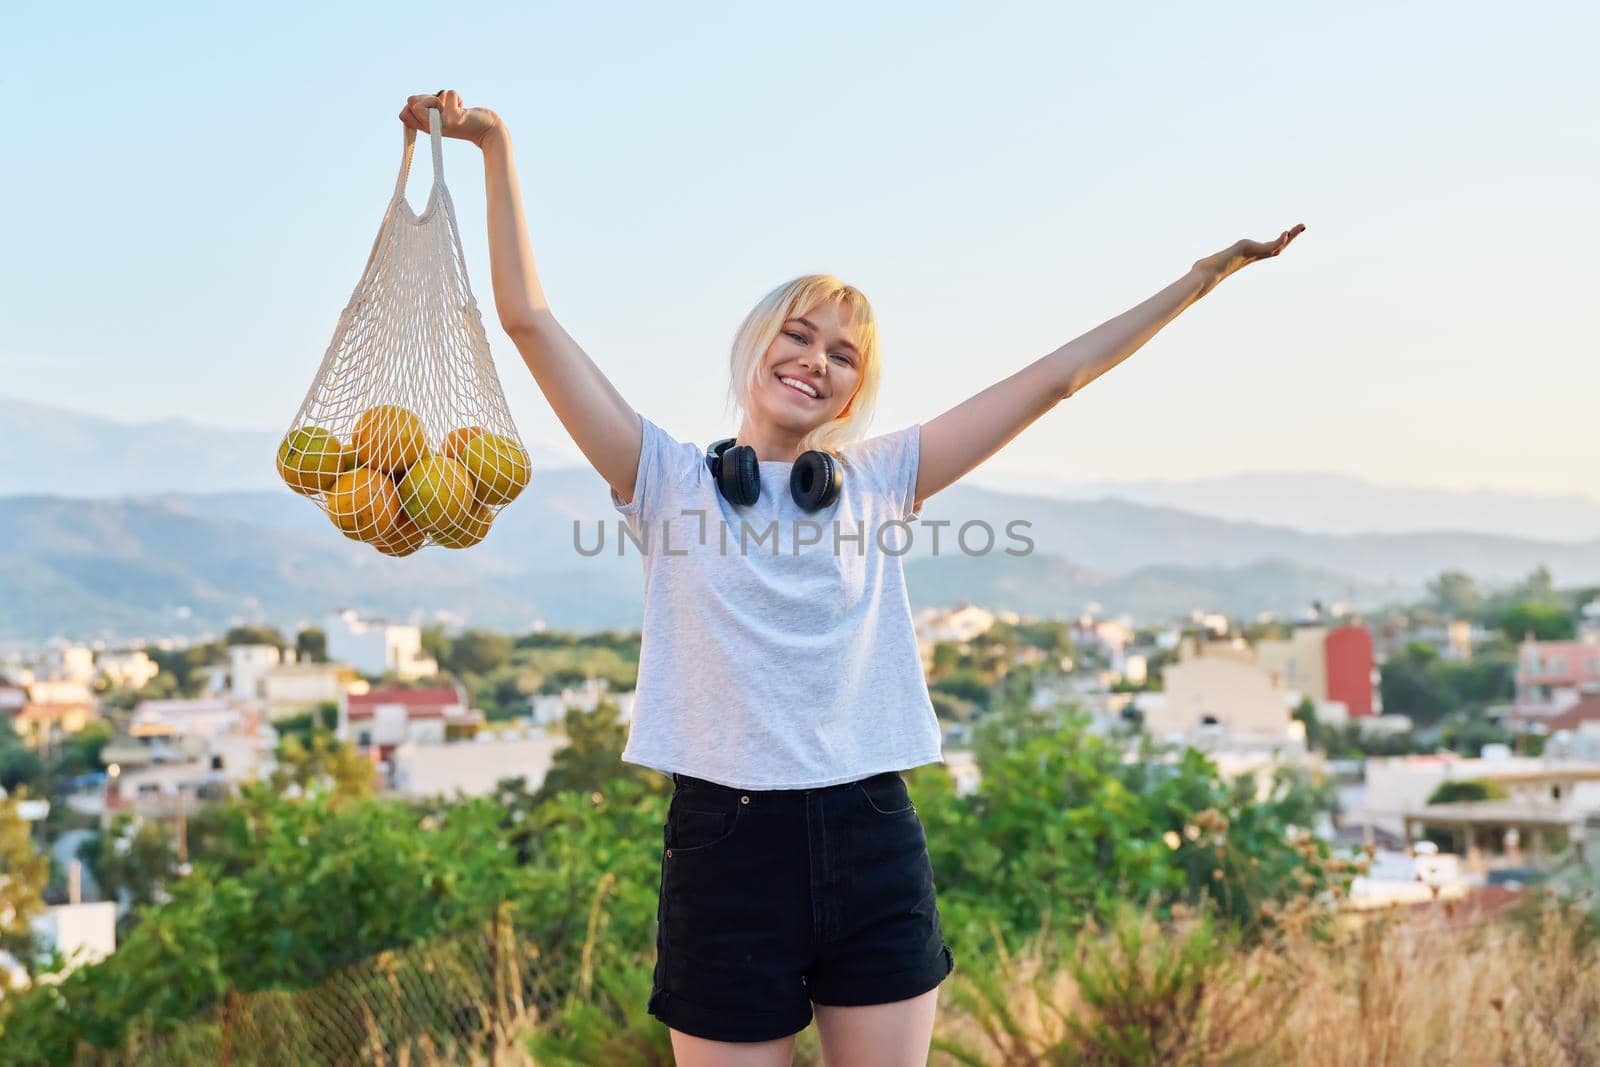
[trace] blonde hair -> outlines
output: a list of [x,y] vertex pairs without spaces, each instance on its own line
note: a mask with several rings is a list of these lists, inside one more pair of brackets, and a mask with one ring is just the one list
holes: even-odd
[[864,437],[875,408],[879,382],[879,350],[875,315],[865,295],[833,275],[813,274],[798,277],[766,294],[749,313],[733,339],[730,363],[729,404],[742,415],[749,409],[748,399],[759,384],[763,357],[785,322],[827,302],[840,301],[847,310],[852,338],[860,358],[860,381],[844,415],[815,429],[801,440],[801,451],[814,449],[836,454],[841,448]]

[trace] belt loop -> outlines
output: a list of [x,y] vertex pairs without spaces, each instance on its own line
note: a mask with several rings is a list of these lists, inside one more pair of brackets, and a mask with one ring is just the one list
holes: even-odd
[[675,786],[681,786],[680,776],[678,772],[671,772],[671,776]]

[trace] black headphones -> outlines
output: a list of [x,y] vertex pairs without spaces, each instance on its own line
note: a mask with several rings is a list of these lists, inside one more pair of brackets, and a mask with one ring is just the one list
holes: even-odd
[[[736,506],[750,506],[758,500],[760,492],[759,466],[755,451],[752,446],[734,446],[734,437],[715,441],[707,450],[706,463],[723,497]],[[793,465],[790,482],[791,494],[797,506],[809,513],[828,507],[837,501],[842,486],[842,470],[837,460],[826,452],[811,450],[803,453]]]

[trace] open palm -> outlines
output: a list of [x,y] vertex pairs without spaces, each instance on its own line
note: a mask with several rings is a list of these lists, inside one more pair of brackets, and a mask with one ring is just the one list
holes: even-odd
[[1293,228],[1284,231],[1274,240],[1261,242],[1244,239],[1213,255],[1195,262],[1195,268],[1213,276],[1213,284],[1252,262],[1277,256],[1306,228],[1303,224],[1297,224]]

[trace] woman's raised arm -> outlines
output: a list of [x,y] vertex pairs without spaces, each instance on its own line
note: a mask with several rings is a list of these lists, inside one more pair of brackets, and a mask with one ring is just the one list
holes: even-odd
[[440,107],[442,134],[469,140],[483,149],[492,283],[497,315],[556,414],[586,458],[625,503],[632,500],[642,443],[640,418],[593,361],[553,316],[539,281],[527,233],[509,132],[498,116],[487,108],[463,109],[458,92],[448,90],[439,96],[412,96],[401,116],[403,122],[427,132],[427,108]]
[[922,427],[918,475],[915,496],[916,506],[973,470],[1060,401],[1072,395],[1135,352],[1171,320],[1233,272],[1254,261],[1278,255],[1305,227],[1299,224],[1270,242],[1240,241],[1220,252],[1196,262],[1188,273],[1148,299],[950,409]]

